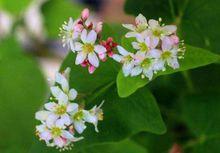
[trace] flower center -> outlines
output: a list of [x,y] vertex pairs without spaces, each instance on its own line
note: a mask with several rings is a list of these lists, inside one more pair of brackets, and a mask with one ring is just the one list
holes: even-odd
[[171,56],[171,52],[167,51],[164,51],[161,56],[163,60],[164,58],[164,60],[170,58]]
[[83,115],[83,111],[78,111],[75,115],[74,113],[73,119],[77,121],[78,121],[82,120],[84,113]]
[[138,26],[137,24],[136,31],[136,32],[140,33],[146,30],[147,26],[146,24],[139,24]]
[[160,29],[156,29],[154,30],[153,31],[153,35],[157,37],[161,36],[162,32]]
[[66,106],[62,105],[61,105],[57,107],[56,110],[56,114],[61,115],[65,114],[66,112],[66,108],[67,110]]
[[59,137],[62,133],[62,132],[61,128],[57,127],[53,127],[51,130],[51,133],[53,137]]
[[84,44],[83,48],[83,52],[84,51],[88,53],[95,51],[94,50],[94,46],[92,44],[86,43],[88,44]]
[[150,66],[152,62],[152,60],[150,59],[146,59],[141,63],[141,67],[145,67],[144,68],[150,67]]
[[148,51],[148,46],[143,42],[141,43],[139,43],[140,50],[143,51]]

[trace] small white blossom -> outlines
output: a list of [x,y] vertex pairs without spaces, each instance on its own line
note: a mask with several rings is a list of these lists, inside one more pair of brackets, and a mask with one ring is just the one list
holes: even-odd
[[129,32],[124,36],[128,38],[131,37],[136,37],[136,34],[140,34],[146,31],[148,26],[148,24],[146,18],[141,14],[140,14],[136,17],[135,21],[135,25],[131,24],[122,24],[123,26],[124,27],[132,31],[130,32]]
[[86,60],[88,60],[90,64],[91,64],[96,67],[100,66],[99,65],[99,60],[97,54],[105,54],[107,52],[106,48],[101,45],[97,45],[95,44],[97,37],[97,33],[93,30],[92,30],[88,33],[87,34],[87,30],[83,29],[85,30],[82,31],[81,38],[82,43],[78,42],[75,43],[75,51],[77,51],[77,55],[75,63],[77,65],[81,64]]
[[172,40],[168,37],[164,37],[162,41],[162,50],[160,58],[158,59],[157,66],[156,65],[155,69],[160,70],[164,70],[166,69],[165,65],[167,62],[168,66],[169,66],[173,68],[174,69],[175,69],[179,68],[178,55],[178,47],[174,45],[173,44]]
[[164,36],[168,36],[175,33],[177,29],[178,28],[174,25],[170,25],[162,26],[159,24],[161,23],[156,20],[151,19],[150,21],[149,19],[148,25],[149,23],[149,27],[148,31],[149,35],[153,35],[152,36],[156,38],[154,39],[160,39],[164,37]]
[[62,38],[63,47],[67,46],[67,47],[73,51],[74,51],[74,43],[79,37],[83,27],[82,26],[82,25],[77,23],[79,22],[78,20],[74,21],[73,20],[71,17],[68,22],[69,23],[64,22],[64,23],[60,29],[60,35]]
[[47,146],[53,147],[54,146],[58,148],[64,148],[64,149],[69,146],[72,142],[75,142],[80,140],[84,138],[82,137],[76,138],[70,131],[66,130],[66,126],[64,124],[61,120],[53,120],[54,124],[49,125],[43,124],[36,126],[36,131],[40,138],[40,140],[44,140],[46,142]]
[[121,46],[117,46],[117,48],[118,50],[121,55],[115,54],[113,55],[113,59],[117,61],[118,62],[123,63],[123,67],[122,68],[124,75],[125,76],[129,76],[129,75],[131,72],[134,66],[135,62],[134,58],[134,54],[130,52],[129,52],[126,50]]

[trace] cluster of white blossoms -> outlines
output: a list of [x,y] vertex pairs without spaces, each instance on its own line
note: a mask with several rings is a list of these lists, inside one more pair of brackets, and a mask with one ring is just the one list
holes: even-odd
[[40,139],[46,142],[47,146],[55,147],[61,150],[71,149],[73,142],[75,142],[83,139],[83,137],[76,137],[75,134],[79,135],[83,133],[86,128],[86,122],[95,125],[95,131],[98,132],[97,124],[99,120],[103,120],[103,112],[101,108],[103,101],[100,106],[94,106],[91,110],[86,110],[81,107],[73,101],[77,98],[77,90],[69,88],[69,78],[70,68],[68,68],[62,74],[57,72],[55,79],[55,85],[50,88],[52,96],[50,97],[49,102],[45,104],[43,110],[38,111],[34,117],[42,123],[36,127],[36,132]]
[[153,74],[159,71],[165,71],[167,66],[167,65],[172,68],[175,69],[179,68],[178,58],[183,58],[185,50],[183,41],[180,42],[178,37],[176,34],[177,27],[174,25],[167,25],[161,24],[161,19],[158,21],[152,19],[148,21],[146,19],[141,13],[135,18],[135,25],[131,24],[123,24],[124,27],[131,31],[124,36],[129,39],[132,38],[133,42],[132,41],[132,46],[135,52],[130,52],[125,49],[121,46],[117,46],[118,50],[120,54],[114,54],[113,59],[123,64],[122,71],[123,69],[124,76],[136,76],[141,75],[142,79],[146,77],[150,80],[153,78]]
[[[106,61],[107,56],[111,57],[112,55],[111,48],[113,48],[112,45],[106,47],[106,43],[100,40],[101,38],[102,26],[102,22],[99,22],[96,24],[90,21],[89,20],[89,11],[88,9],[84,9],[81,14],[81,18],[78,19],[74,21],[70,18],[68,23],[65,22],[61,29],[60,27],[61,32],[60,35],[62,37],[63,47],[67,46],[72,52],[77,53],[76,59],[75,62],[76,65],[81,65],[82,67],[86,67],[88,66],[89,73],[94,73],[95,69],[99,67],[99,60],[104,61]],[[107,41],[110,40],[109,38]],[[113,43],[112,41],[111,44]]]

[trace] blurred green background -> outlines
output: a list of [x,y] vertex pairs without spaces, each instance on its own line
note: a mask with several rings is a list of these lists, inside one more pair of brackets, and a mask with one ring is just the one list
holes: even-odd
[[[120,37],[127,31],[121,27],[121,23],[132,23],[135,15],[142,13],[149,19],[162,17],[164,22],[178,25],[178,33],[187,44],[205,49],[216,54],[220,54],[220,13],[219,0],[112,0],[0,0],[0,126],[0,153],[58,153],[56,149],[48,149],[43,143],[39,143],[35,134],[35,124],[34,113],[46,102],[48,94],[48,87],[47,78],[54,78],[54,74],[59,68],[63,69],[67,66],[71,66],[73,70],[70,84],[80,92],[89,93],[86,101],[106,99],[105,120],[102,126],[100,136],[89,131],[85,133],[87,140],[76,144],[76,149],[67,152],[86,153],[200,153],[220,153],[220,66],[216,64],[207,65],[196,69],[163,76],[152,81],[148,85],[127,98],[119,98],[116,91],[115,80],[120,67],[109,61],[98,70],[92,77],[84,70],[74,65],[74,56],[63,48],[59,36],[59,27],[70,17],[77,18],[84,7],[89,7],[92,12],[92,20],[97,21],[101,20],[109,24],[105,31],[105,35],[113,35],[120,44]],[[99,89],[100,97],[92,95]],[[103,90],[102,86],[108,86],[108,89]]]

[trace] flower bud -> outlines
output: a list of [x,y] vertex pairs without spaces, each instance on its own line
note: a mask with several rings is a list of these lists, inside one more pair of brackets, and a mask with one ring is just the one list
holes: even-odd
[[87,20],[89,16],[89,10],[90,9],[86,8],[82,11],[81,16],[83,20]]
[[98,33],[100,33],[102,30],[103,22],[98,22],[96,26],[95,32],[96,31]]

